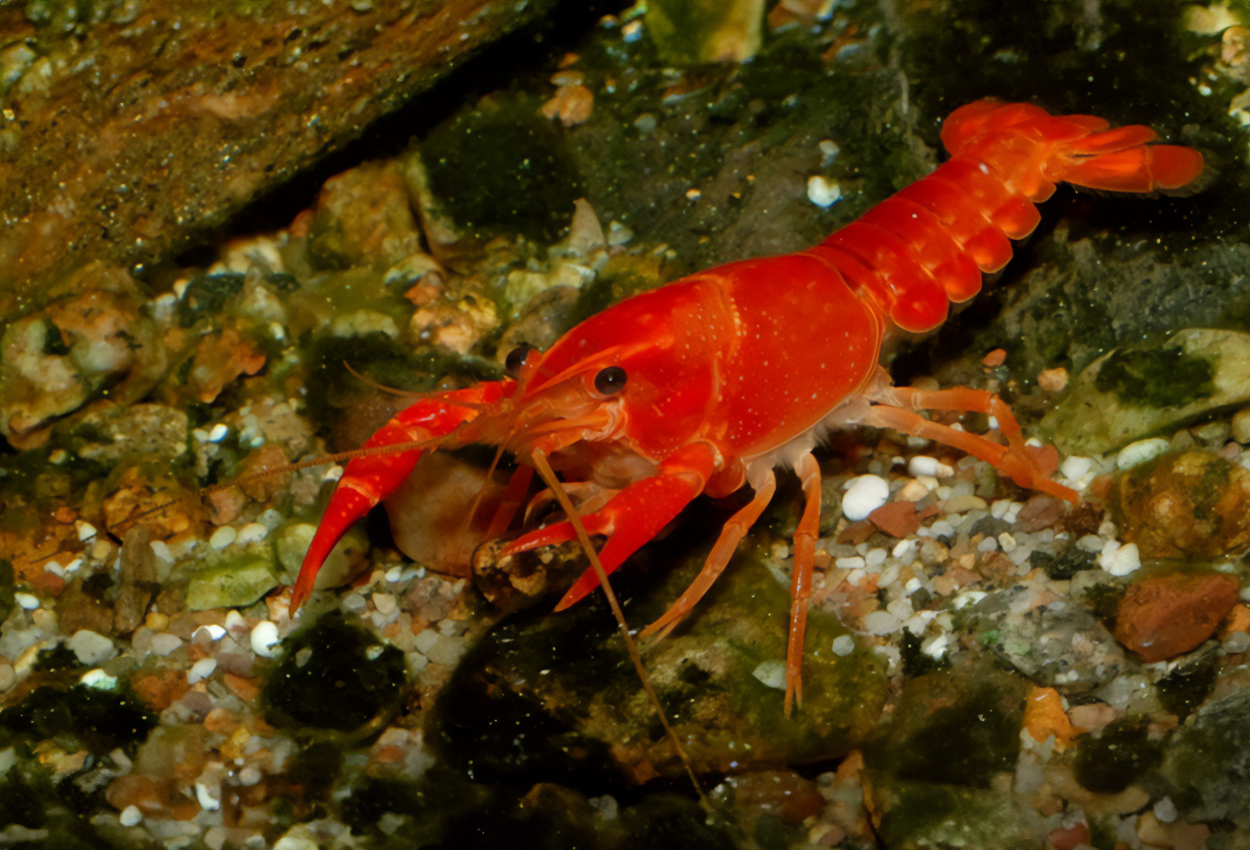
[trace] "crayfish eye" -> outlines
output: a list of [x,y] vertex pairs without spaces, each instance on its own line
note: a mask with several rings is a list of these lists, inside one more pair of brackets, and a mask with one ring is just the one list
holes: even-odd
[[620,392],[626,384],[627,374],[621,366],[611,366],[603,369],[596,374],[594,381],[595,390],[604,395],[612,395]]
[[505,373],[512,378],[518,378],[520,373],[521,368],[529,354],[534,349],[530,345],[523,343],[512,350],[507,356],[505,360]]

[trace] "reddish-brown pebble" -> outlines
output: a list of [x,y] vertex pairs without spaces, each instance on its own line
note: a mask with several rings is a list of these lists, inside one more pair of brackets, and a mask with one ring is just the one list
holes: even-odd
[[904,538],[916,532],[920,525],[913,503],[904,501],[888,503],[873,511],[868,518],[878,529],[891,536],[897,538]]
[[1086,823],[1079,822],[1070,827],[1055,829],[1049,835],[1047,839],[1050,845],[1056,850],[1071,850],[1079,846],[1088,844],[1090,836]]
[[1148,663],[1164,660],[1191,650],[1213,635],[1219,623],[1237,602],[1240,587],[1238,580],[1227,574],[1210,572],[1201,574],[1175,573],[1148,577],[1130,586],[1118,608],[1115,637]]

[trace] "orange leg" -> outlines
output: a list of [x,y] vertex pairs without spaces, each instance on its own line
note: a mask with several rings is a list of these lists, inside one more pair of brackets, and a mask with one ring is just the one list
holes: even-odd
[[[891,387],[881,393],[882,400],[900,405],[874,404],[862,422],[872,426],[889,428],[951,446],[990,463],[1010,477],[1021,487],[1038,490],[1073,503],[1079,503],[1079,495],[1073,490],[1050,480],[1040,469],[1025,443],[1021,429],[1010,409],[999,397],[986,391],[962,387],[927,392],[906,387]],[[995,443],[982,436],[960,431],[923,418],[913,411],[921,409],[978,412],[994,416],[1008,444]]]
[[[409,448],[401,450],[362,455],[351,460],[347,465],[307,551],[291,595],[289,610],[293,615],[310,595],[323,562],[349,527],[399,486],[411,472],[422,455],[423,448]],[[446,435],[477,415],[477,405],[494,403],[510,393],[517,386],[512,380],[487,383],[422,399],[399,413],[373,435],[364,445],[365,449],[421,442]],[[457,406],[456,401],[472,402],[474,408]]]
[[772,498],[776,489],[776,481],[773,472],[769,470],[765,481],[761,482],[752,501],[738,511],[727,521],[700,572],[686,590],[661,617],[641,631],[640,638],[645,639],[654,636],[657,641],[667,636],[693,608],[721,574],[731,559],[744,535],[757,520]]
[[[651,539],[702,491],[707,480],[716,470],[718,452],[707,443],[696,443],[679,450],[662,462],[656,475],[633,484],[621,491],[600,509],[581,518],[588,534],[605,534],[611,537],[599,556],[606,574],[610,574],[640,547]],[[508,555],[575,539],[577,534],[569,520],[525,534],[506,547],[503,554]],[[572,586],[556,607],[557,611],[566,609],[590,593],[600,583],[593,570],[587,570]]]
[[815,555],[815,541],[818,535],[821,504],[821,480],[819,466],[811,453],[804,455],[796,469],[806,496],[805,507],[794,536],[794,553],[791,589],[791,613],[787,649],[785,711],[787,718],[796,704],[801,707],[802,699],[801,669],[807,616],[810,601]]

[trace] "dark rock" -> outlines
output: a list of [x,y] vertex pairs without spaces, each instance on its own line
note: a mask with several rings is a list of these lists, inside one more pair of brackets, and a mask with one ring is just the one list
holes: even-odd
[[1188,719],[1167,744],[1160,772],[1170,784],[1173,798],[1182,814],[1191,822],[1227,822],[1236,826],[1244,833],[1250,829],[1250,690],[1242,688],[1204,705]]
[[[638,783],[657,775],[676,776],[682,771],[628,660],[615,624],[598,595],[560,614],[520,614],[498,625],[467,655],[439,699],[430,736],[453,761],[469,763],[478,778],[580,776],[600,784],[613,774]],[[860,743],[875,723],[886,681],[879,661],[862,647],[841,658],[828,647],[845,630],[831,617],[814,611],[809,618],[803,671],[804,702],[789,719],[783,716],[783,694],[754,676],[763,662],[779,664],[784,657],[789,604],[787,591],[760,564],[740,559],[728,569],[682,626],[663,641],[643,649],[653,683],[697,771],[737,772],[755,765],[817,761],[842,755]],[[641,624],[657,618],[680,593],[702,563],[702,552],[657,583],[644,564],[672,541],[641,552],[631,565],[632,576],[618,581],[630,621]],[[645,593],[630,592],[645,582]]]
[[282,641],[285,651],[275,667],[267,675],[261,694],[266,720],[279,728],[306,734],[311,731],[334,738],[357,739],[381,729],[397,709],[406,681],[406,669],[403,655],[396,647],[379,645],[371,635],[348,623],[338,613],[331,613]]

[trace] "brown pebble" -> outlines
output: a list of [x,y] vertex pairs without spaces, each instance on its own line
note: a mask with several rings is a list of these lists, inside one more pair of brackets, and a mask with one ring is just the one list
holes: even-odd
[[1236,578],[1222,573],[1209,572],[1200,574],[1176,573],[1148,577],[1130,586],[1118,608],[1115,636],[1121,643],[1138,654],[1147,663],[1164,660],[1189,651],[1213,635],[1219,623],[1237,602],[1240,585]]
[[904,538],[914,533],[918,530],[920,523],[913,503],[904,501],[888,503],[873,511],[868,518],[878,529],[891,536],[897,538]]
[[837,536],[837,543],[842,544],[857,545],[864,542],[877,531],[877,527],[868,520],[861,520],[852,523]]
[[988,353],[981,359],[984,366],[992,368],[1003,365],[1007,355],[1005,350],[1001,348],[995,348]]

